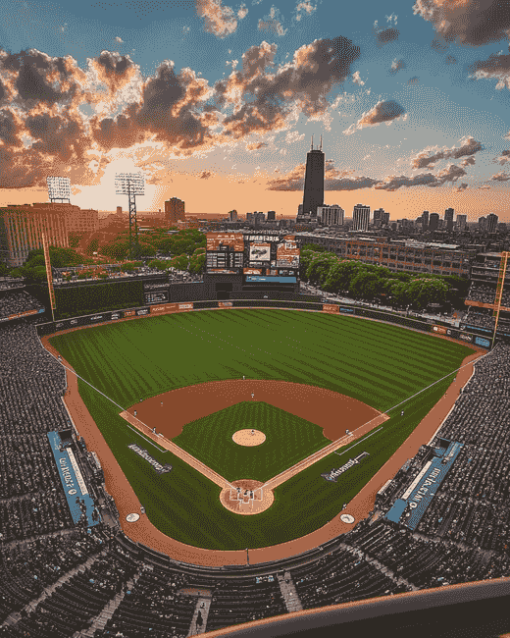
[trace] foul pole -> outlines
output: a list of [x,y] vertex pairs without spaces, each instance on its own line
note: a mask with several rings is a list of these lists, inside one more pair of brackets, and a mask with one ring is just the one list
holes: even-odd
[[46,271],[48,286],[53,324],[55,321],[54,314],[54,310],[56,307],[56,303],[53,285],[53,281],[50,258],[49,249],[44,232],[43,231],[42,236],[43,249],[45,261]]

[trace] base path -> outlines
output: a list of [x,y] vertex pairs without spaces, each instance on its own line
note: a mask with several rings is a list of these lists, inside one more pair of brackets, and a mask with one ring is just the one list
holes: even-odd
[[[131,513],[140,511],[140,502],[84,403],[78,391],[78,380],[67,361],[61,360],[67,368],[67,389],[64,400],[80,436],[86,441],[88,449],[96,452],[104,470],[106,489],[113,496],[120,515],[120,522],[123,532],[134,541],[166,554],[179,561],[205,566],[246,565],[246,550],[218,551],[201,549],[181,543],[167,536],[155,528],[145,514],[137,522],[127,523],[126,516]],[[469,380],[473,372],[473,362],[486,352],[477,348],[475,353],[464,359],[463,364],[471,363],[458,372],[455,381],[450,385],[442,399],[434,406],[404,443],[371,480],[348,504],[342,514],[351,514],[355,520],[354,525],[343,523],[338,516],[318,530],[298,539],[269,547],[249,550],[250,565],[287,558],[300,554],[351,530],[359,520],[367,517],[373,508],[377,492],[387,480],[393,478],[400,467],[416,454],[421,445],[428,443],[454,404],[462,388]],[[254,387],[256,400],[264,400],[262,386],[257,390],[257,385],[267,382],[241,381],[231,382],[248,384],[246,391],[249,398]],[[47,337],[41,337],[42,345],[57,357],[58,353],[49,343]],[[154,400],[150,399],[139,406],[138,417],[147,422],[142,407]],[[204,414],[183,419],[181,430],[184,423],[214,411],[211,407]],[[216,382],[184,389],[188,390],[214,386],[219,387]],[[310,406],[304,401],[305,406],[317,415],[318,406]],[[188,404],[188,415],[191,407],[196,413],[197,405]],[[327,392],[307,385],[311,391]],[[351,427],[343,423],[343,433]],[[163,430],[159,424],[154,424],[158,432]],[[281,406],[288,411],[295,414],[291,408]],[[161,408],[159,399],[154,409]],[[374,417],[373,411],[365,421]],[[316,422],[314,418],[308,418],[311,422]]]

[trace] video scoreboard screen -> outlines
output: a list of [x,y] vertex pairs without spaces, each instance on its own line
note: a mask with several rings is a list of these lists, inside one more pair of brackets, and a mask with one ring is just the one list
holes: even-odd
[[239,233],[207,233],[206,238],[207,243],[206,254],[206,270],[208,274],[239,274],[242,270],[244,263],[244,242],[243,235]]

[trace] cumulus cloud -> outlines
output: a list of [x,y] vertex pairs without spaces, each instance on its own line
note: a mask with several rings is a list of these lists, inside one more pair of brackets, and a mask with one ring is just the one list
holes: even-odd
[[471,165],[475,165],[476,161],[474,156],[471,155],[462,160],[460,164],[462,167],[466,168],[466,167]]
[[245,18],[248,13],[248,9],[244,3],[243,3],[239,9],[237,15],[240,20]]
[[419,83],[419,78],[418,76],[414,76],[410,78],[407,83],[409,85],[415,85]]
[[479,185],[478,190],[489,190],[492,188],[488,185],[485,184],[480,186]]
[[401,59],[397,60],[397,58],[395,58],[392,63],[391,65],[390,72],[393,76],[394,75],[406,67],[406,63]]
[[314,6],[310,0],[299,0],[296,7],[296,11],[295,20],[300,21],[303,15],[309,15],[316,10],[317,6]]
[[468,189],[468,184],[463,182],[457,187],[455,188],[456,192],[461,192],[467,189]]
[[359,71],[356,71],[352,76],[352,80],[354,83],[359,85],[362,86],[366,83],[365,82],[361,80]]
[[270,11],[268,16],[263,19],[259,19],[258,24],[258,29],[261,31],[267,31],[275,35],[282,36],[287,33],[287,29],[284,29],[279,18],[279,10],[273,6]]
[[222,0],[197,0],[196,5],[197,15],[205,19],[204,26],[206,31],[215,35],[220,38],[224,38],[232,33],[236,31],[238,24],[234,10],[230,7],[222,5]]
[[115,41],[119,43],[123,43],[124,42],[118,35],[116,38],[115,36]]
[[297,131],[288,131],[285,138],[285,144],[289,144],[301,141],[304,139],[305,135],[304,133],[300,135]]
[[[374,31],[376,42],[379,47],[384,46],[384,45],[397,40],[400,34],[399,30],[393,27],[383,28],[378,28],[378,23],[379,22],[375,21],[374,26]],[[391,22],[392,16],[390,16],[389,22]],[[395,25],[396,23],[396,16],[395,18]]]
[[457,63],[457,59],[453,56],[452,55],[448,55],[447,57],[446,55],[445,62],[447,64],[455,64]]
[[444,146],[441,150],[437,147],[428,147],[411,159],[411,164],[413,169],[420,169],[435,166],[436,163],[444,159],[459,159],[462,157],[472,156],[483,149],[482,144],[471,136],[466,136],[460,140],[460,146],[449,148]]
[[212,173],[210,171],[204,170],[199,174],[199,178],[202,179],[207,179],[211,177],[212,175]]
[[467,174],[465,170],[461,167],[449,164],[446,168],[435,175],[431,173],[423,174],[410,177],[404,176],[390,176],[383,181],[375,185],[375,189],[394,191],[402,187],[426,186],[431,187],[438,187],[448,182],[455,182],[459,179]]
[[330,105],[326,97],[332,88],[346,79],[350,74],[350,66],[360,55],[359,48],[346,38],[340,36],[333,39],[316,40],[311,44],[300,47],[294,54],[292,61],[273,70],[276,46],[264,42],[259,46],[252,46],[242,57],[243,70],[232,73],[227,79],[218,81],[214,87],[214,96],[219,106],[234,105],[234,112],[221,121],[226,133],[236,139],[253,132],[279,130],[287,126],[290,118],[296,119],[301,111],[309,118],[323,115]]
[[490,79],[497,80],[496,89],[499,90],[503,89],[505,86],[510,89],[510,54],[493,54],[485,61],[476,61],[470,68],[471,73],[470,77],[480,80],[481,79]]
[[504,0],[416,0],[413,7],[414,13],[431,22],[437,34],[447,42],[457,41],[461,44],[475,46],[479,46],[506,38],[510,29],[510,4]]
[[505,182],[510,180],[510,175],[503,172],[501,172],[494,175],[489,179],[492,181]]
[[247,151],[251,152],[254,151],[259,150],[268,146],[268,144],[264,142],[255,142],[251,143],[247,143],[245,147]]
[[351,125],[350,127],[343,132],[348,135],[352,134],[357,130],[370,126],[375,126],[384,123],[390,124],[398,118],[407,119],[407,115],[405,109],[395,101],[392,100],[388,101],[380,101],[369,111],[363,114],[356,124]]

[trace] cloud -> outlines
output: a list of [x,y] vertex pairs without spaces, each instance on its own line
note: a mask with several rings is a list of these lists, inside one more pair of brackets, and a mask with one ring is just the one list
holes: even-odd
[[419,83],[419,78],[418,76],[414,76],[410,78],[407,83],[409,85],[415,85]]
[[284,29],[280,21],[277,17],[279,10],[274,7],[272,7],[269,13],[270,14],[263,19],[265,20],[259,19],[258,24],[258,29],[261,31],[267,31],[275,35],[282,36],[287,33],[287,29]]
[[494,175],[489,179],[492,181],[505,182],[510,180],[510,175],[503,172],[501,172]]
[[[324,189],[328,191],[345,191],[358,190],[364,188],[370,188],[380,181],[362,176],[353,176],[353,171],[347,170],[340,170],[334,167],[333,161],[330,160],[326,163],[324,185]],[[284,191],[302,191],[304,187],[305,164],[301,163],[284,176],[269,180],[267,190]]]
[[332,88],[345,80],[350,74],[350,66],[360,55],[359,48],[346,38],[340,36],[333,39],[317,40],[296,50],[292,61],[273,70],[277,46],[264,42],[259,46],[253,46],[242,56],[243,70],[234,72],[227,79],[218,81],[214,87],[214,96],[219,106],[234,105],[234,112],[222,121],[225,133],[235,139],[257,132],[279,130],[287,126],[292,119],[297,119],[301,112],[309,118],[318,117],[324,114],[330,105],[326,97]]
[[490,190],[492,186],[488,185],[485,184],[478,187],[478,190]]
[[473,165],[475,165],[476,161],[474,156],[471,155],[471,156],[466,157],[465,159],[460,162],[460,165],[465,168],[468,166]]
[[362,86],[366,83],[365,82],[361,80],[359,71],[356,71],[352,76],[352,80],[354,83],[359,85]]
[[459,179],[467,174],[465,170],[461,167],[449,164],[446,168],[435,175],[431,173],[417,175],[412,177],[400,176],[390,176],[383,181],[375,185],[375,189],[394,191],[402,187],[426,186],[431,187],[437,187],[449,182],[455,182]]
[[297,131],[290,131],[286,133],[285,142],[286,144],[290,144],[301,141],[304,139],[305,135],[304,133],[300,135]]
[[455,188],[456,192],[461,192],[469,188],[467,183],[462,182],[458,187]]
[[510,89],[510,54],[505,55],[501,54],[493,54],[485,61],[476,61],[470,68],[471,73],[470,77],[473,77],[478,80],[483,79],[494,79],[498,80],[496,87],[497,91],[503,89],[505,86]]
[[447,57],[446,55],[445,62],[447,64],[455,64],[457,63],[457,59],[453,56],[452,55],[448,55]]
[[220,38],[224,38],[237,30],[238,23],[233,9],[227,6],[222,6],[222,0],[196,0],[197,15],[205,19],[204,27],[205,31],[213,34]]
[[115,36],[115,41],[119,43],[124,43],[124,42],[118,35],[116,38]]
[[188,26],[183,26],[182,31],[183,35],[186,36],[190,31],[190,27]]
[[212,173],[210,171],[204,170],[199,174],[199,178],[202,179],[207,179],[211,177],[212,175]]
[[394,75],[399,71],[402,69],[406,68],[406,64],[404,60],[395,58],[392,63],[391,65],[390,72],[393,76]]
[[506,0],[416,0],[413,9],[415,14],[432,23],[437,34],[447,42],[457,41],[461,44],[475,46],[479,46],[507,38],[510,27],[510,5]]
[[[389,27],[384,29],[378,27],[378,23],[379,22],[375,21],[374,26],[374,32],[377,44],[380,47],[384,45],[397,40],[400,34],[399,30],[393,27]],[[391,19],[388,21],[391,22]]]
[[411,164],[413,169],[420,169],[428,167],[432,167],[439,161],[445,159],[459,159],[462,157],[471,156],[484,149],[482,144],[471,136],[466,136],[460,140],[460,146],[451,148],[443,147],[443,149],[438,149],[438,147],[429,147],[418,153],[415,157],[411,159]]
[[243,3],[239,9],[237,15],[240,20],[244,19],[248,13],[248,9],[244,3]]
[[303,14],[309,15],[318,8],[312,4],[310,0],[299,0],[296,7],[296,11],[295,20],[300,21]]
[[255,142],[251,143],[247,143],[245,147],[248,152],[259,150],[268,146],[268,144],[264,142]]
[[380,101],[369,111],[363,114],[356,124],[354,124],[343,132],[348,135],[353,134],[356,130],[360,130],[368,126],[375,126],[384,123],[390,124],[396,119],[402,117],[403,120],[407,119],[407,115],[405,109],[395,101],[392,100],[388,101]]

